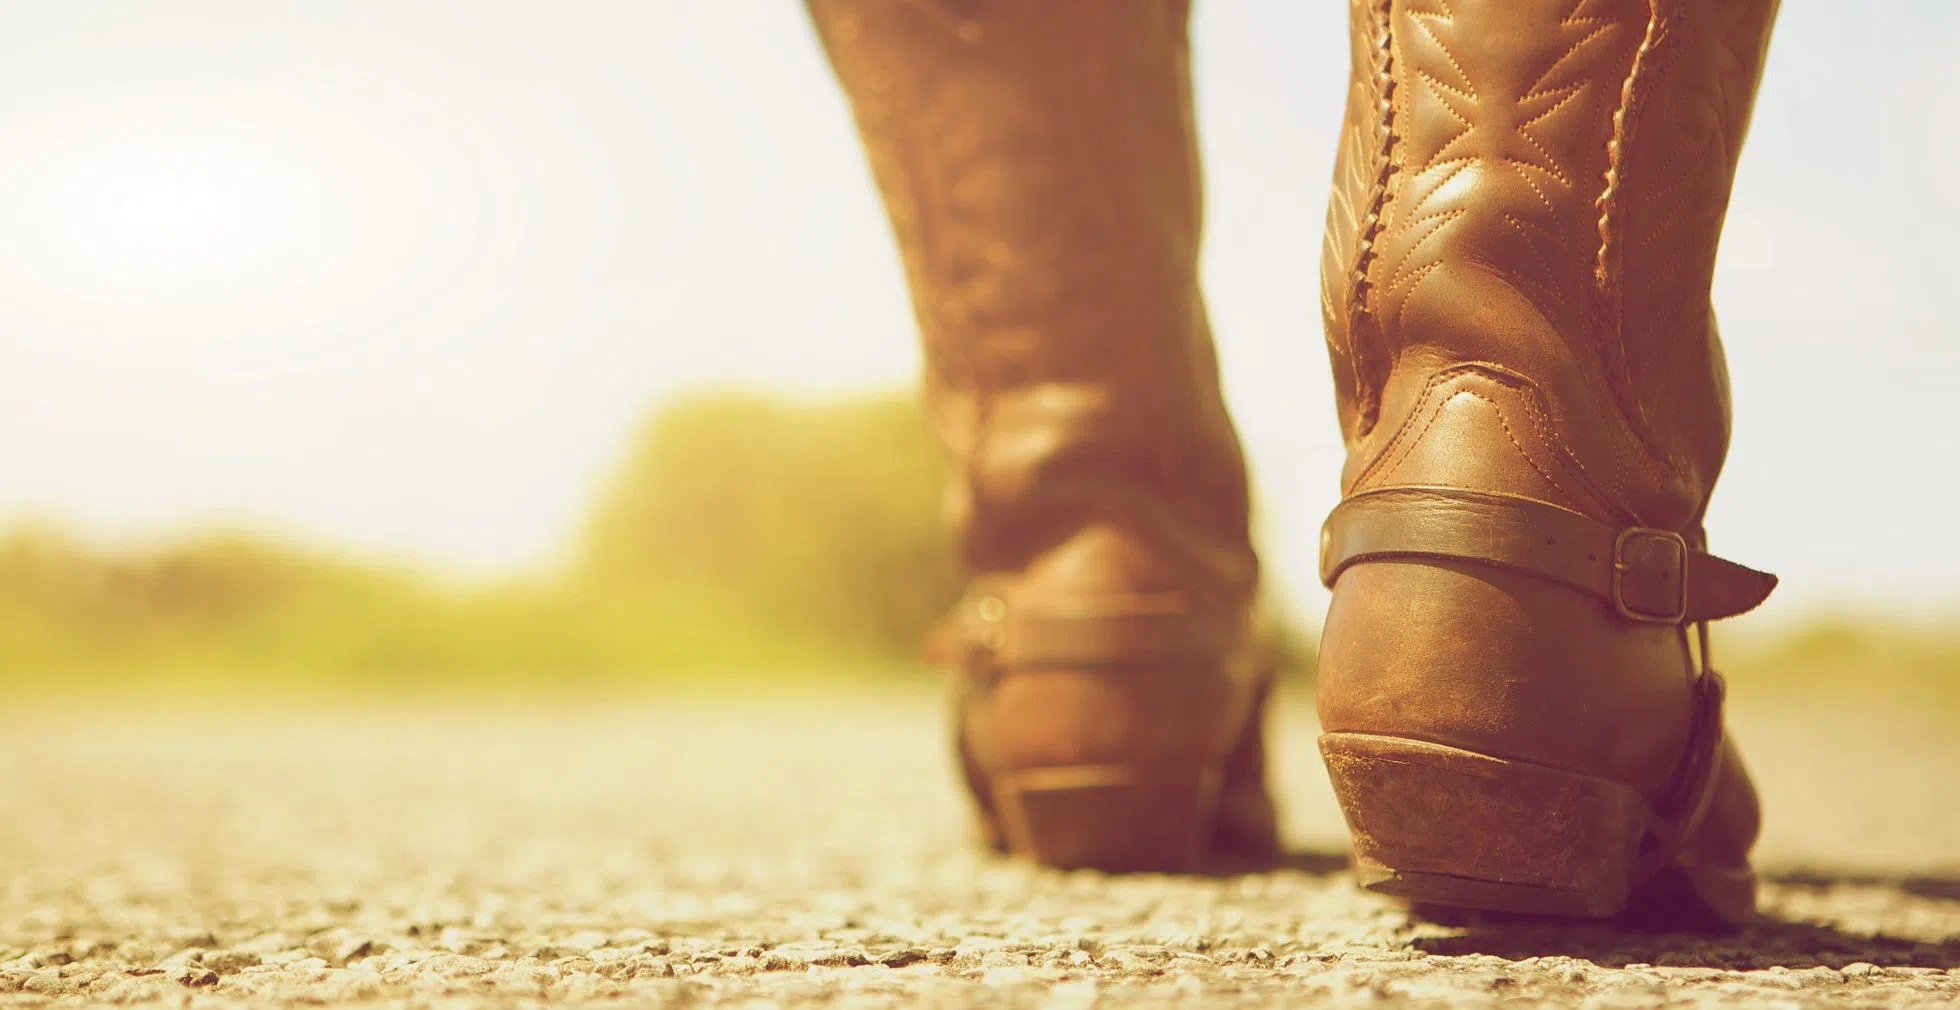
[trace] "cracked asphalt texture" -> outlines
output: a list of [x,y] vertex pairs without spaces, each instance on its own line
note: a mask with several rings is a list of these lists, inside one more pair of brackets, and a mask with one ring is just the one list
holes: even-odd
[[1418,921],[1392,902],[1357,890],[1343,870],[1345,835],[1314,751],[1311,709],[1297,696],[1275,714],[1277,767],[1294,854],[1278,869],[1232,875],[1111,877],[1035,870],[974,852],[942,738],[943,705],[925,690],[877,693],[841,688],[829,693],[745,689],[727,698],[485,706],[442,701],[374,706],[31,707],[0,713],[0,1007],[67,1004],[413,1006],[1240,1006],[1933,1007],[1960,1001],[1960,729],[1951,707],[1766,703],[1739,689],[1731,720],[1766,794],[1764,922],[1735,934],[1709,936],[1638,932],[1600,924]]

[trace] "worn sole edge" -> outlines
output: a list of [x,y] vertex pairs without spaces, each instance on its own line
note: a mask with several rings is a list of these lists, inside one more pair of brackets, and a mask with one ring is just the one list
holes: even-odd
[[1419,904],[1558,917],[1611,918],[1627,906],[1633,860],[1652,816],[1651,804],[1637,792],[1609,780],[1535,763],[1505,759],[1429,741],[1375,734],[1336,732],[1321,735],[1321,750],[1354,842],[1357,877],[1364,888]]
[[1216,762],[1198,767],[1179,769],[1116,763],[1036,767],[997,771],[990,775],[990,793],[1010,852],[1052,867],[1097,869],[1113,872],[1186,872],[1199,866],[1215,824],[1222,770]]

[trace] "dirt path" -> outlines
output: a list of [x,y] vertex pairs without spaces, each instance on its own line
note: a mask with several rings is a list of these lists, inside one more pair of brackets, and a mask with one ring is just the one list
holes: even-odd
[[1341,871],[1341,827],[1314,755],[1309,714],[1284,710],[1278,751],[1296,855],[1282,870],[1230,878],[1110,878],[1033,871],[973,854],[944,760],[934,700],[799,697],[752,709],[702,702],[495,712],[442,707],[257,715],[189,710],[147,715],[66,710],[0,716],[0,1007],[46,1003],[514,1005],[538,1002],[668,1006],[811,1004],[861,1006],[1457,1005],[1470,1006],[1936,1006],[1960,1000],[1960,735],[1947,715],[1758,710],[1738,698],[1738,731],[1764,785],[1772,824],[1763,849],[1768,922],[1734,936],[1626,934],[1603,926],[1443,926],[1414,922],[1394,904],[1357,891]]

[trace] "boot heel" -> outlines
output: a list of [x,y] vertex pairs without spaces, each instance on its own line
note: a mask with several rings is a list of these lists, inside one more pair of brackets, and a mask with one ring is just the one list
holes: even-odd
[[1424,741],[1356,733],[1326,733],[1321,738],[1321,749],[1353,837],[1356,873],[1364,887],[1417,903],[1538,915],[1608,918],[1626,906],[1631,868],[1651,813],[1642,795],[1610,781],[1545,766],[1498,758]]
[[1201,857],[1217,806],[1218,770],[1171,774],[1131,765],[1081,765],[996,772],[992,793],[1011,852],[1058,868],[1094,868],[1118,872],[1173,872],[1191,869]]

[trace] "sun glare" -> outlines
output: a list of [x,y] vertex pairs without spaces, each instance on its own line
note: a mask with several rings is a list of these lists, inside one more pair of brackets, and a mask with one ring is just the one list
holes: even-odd
[[216,306],[256,301],[304,286],[332,270],[345,248],[331,165],[279,138],[211,130],[161,131],[149,128],[69,136],[29,152],[6,171],[0,198],[0,251],[18,277],[89,302]]

